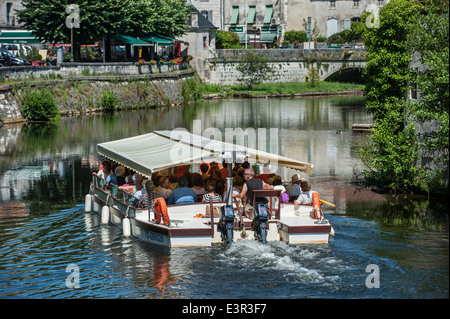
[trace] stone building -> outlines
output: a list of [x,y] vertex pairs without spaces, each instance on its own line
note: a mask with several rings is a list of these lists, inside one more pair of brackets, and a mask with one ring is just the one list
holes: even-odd
[[19,10],[23,9],[22,2],[21,0],[0,0],[0,29],[15,29],[20,28],[15,10]]
[[194,8],[188,23],[189,26],[186,34],[177,38],[184,43],[181,49],[187,51],[189,55],[193,55],[194,59],[191,64],[197,71],[200,77],[204,78],[210,75],[204,73],[209,71],[209,59],[214,57],[215,53],[215,32],[217,27],[212,24],[209,19],[199,12],[198,8]]
[[360,21],[362,14],[366,11],[376,12],[391,0],[189,0],[210,22],[221,30],[238,32],[242,44],[247,44],[258,47],[272,46],[276,40],[279,44],[285,32],[290,30],[307,31],[309,21],[312,39],[322,36],[328,37],[333,34],[351,28],[351,21]]
[[287,15],[286,19],[287,23],[286,30],[306,30],[309,17],[312,34],[312,38],[320,36],[330,37],[333,34],[350,28],[353,21],[360,21],[362,15],[365,11],[376,12],[391,0],[290,0],[288,3]]

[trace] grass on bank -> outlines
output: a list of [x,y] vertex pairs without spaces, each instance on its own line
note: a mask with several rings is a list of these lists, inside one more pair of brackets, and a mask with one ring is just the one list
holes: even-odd
[[[290,94],[314,92],[319,92],[338,91],[362,89],[365,85],[361,84],[345,83],[337,82],[333,82],[319,81],[313,87],[310,83],[302,82],[272,83],[263,83],[254,85],[252,91],[251,89],[250,94],[255,95],[280,94]],[[217,94],[219,93],[226,94],[230,92],[239,93],[249,93],[247,85],[230,85],[208,84],[203,83],[199,85],[203,94]]]

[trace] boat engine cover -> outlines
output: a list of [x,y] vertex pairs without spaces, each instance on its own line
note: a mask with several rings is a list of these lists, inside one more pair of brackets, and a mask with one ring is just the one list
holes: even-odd
[[266,204],[257,204],[256,207],[257,216],[260,222],[267,222],[268,218],[269,218],[268,209]]

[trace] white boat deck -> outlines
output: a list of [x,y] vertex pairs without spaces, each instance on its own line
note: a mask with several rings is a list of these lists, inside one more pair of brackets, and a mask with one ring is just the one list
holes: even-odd
[[[169,206],[168,210],[172,228],[210,228],[211,217],[206,215],[206,208],[210,205],[206,203],[195,203],[197,204],[192,204]],[[303,205],[283,204],[281,206],[281,217],[279,221],[290,226],[304,226],[315,225],[316,219],[310,217],[312,206]],[[149,222],[147,210],[137,210],[135,219],[145,222]],[[251,223],[252,219],[243,216],[243,221],[247,223]],[[214,216],[214,223],[218,223],[220,216]],[[224,205],[224,203],[217,203],[213,205],[219,207]],[[235,215],[237,221],[240,221],[237,211]],[[153,219],[155,215],[151,214],[150,218]],[[271,220],[275,220],[275,216],[272,216]],[[201,213],[204,217],[198,217]]]

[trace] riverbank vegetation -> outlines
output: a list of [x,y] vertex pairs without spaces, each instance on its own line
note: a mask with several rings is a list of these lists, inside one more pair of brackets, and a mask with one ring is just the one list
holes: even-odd
[[293,82],[275,83],[271,82],[265,83],[261,83],[252,85],[252,89],[249,92],[248,85],[244,84],[234,85],[209,84],[196,82],[194,79],[188,79],[182,84],[183,95],[186,101],[196,101],[208,95],[216,95],[219,97],[232,97],[235,95],[255,96],[255,97],[263,95],[282,96],[292,96],[304,94],[308,95],[314,92],[318,92],[329,93],[336,92],[336,94],[343,91],[354,91],[355,93],[363,89],[363,85],[359,84],[335,82],[328,82],[324,81],[316,82],[314,86],[306,82]]
[[76,80],[56,81],[26,82],[21,85],[15,85],[10,88],[11,97],[17,101],[23,118],[29,122],[54,120],[61,116],[66,116],[98,112],[112,112],[117,110],[147,108],[180,104],[184,102],[181,92],[181,81],[172,80],[168,81],[154,81],[147,79],[138,79],[134,81],[113,79],[109,81]]
[[236,85],[222,86],[217,84],[209,85],[204,85],[204,92],[205,94],[230,92],[231,91],[235,93],[247,93],[251,95],[275,95],[279,94],[283,95],[290,94],[298,94],[316,92],[333,92],[355,90],[362,90],[363,85],[359,84],[336,82],[319,81],[313,87],[310,83],[304,82],[269,83],[262,83],[251,86],[253,90],[249,91],[247,85],[242,84],[240,85]]
[[449,46],[449,15],[448,1],[430,1],[393,0],[380,10],[379,27],[367,28],[364,36],[369,60],[363,72],[367,110],[374,115],[374,127],[368,146],[361,151],[368,168],[364,171],[364,184],[395,193],[420,193],[444,198],[448,197],[449,159]]
[[56,101],[49,90],[45,89],[35,89],[28,86],[24,91],[22,98],[22,114],[24,118],[30,121],[49,121],[56,120],[60,115],[60,111]]

